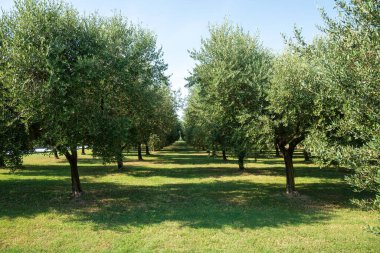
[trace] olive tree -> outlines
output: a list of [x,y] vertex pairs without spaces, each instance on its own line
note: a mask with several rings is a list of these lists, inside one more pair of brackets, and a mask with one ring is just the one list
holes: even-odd
[[51,1],[21,0],[15,2],[15,8],[1,16],[0,34],[1,38],[1,80],[12,95],[12,99],[21,118],[28,128],[33,130],[35,139],[42,143],[56,147],[59,152],[65,155],[71,168],[72,195],[76,197],[82,195],[82,190],[79,177],[77,147],[88,141],[98,137],[98,126],[104,122],[104,109],[106,105],[104,80],[106,60],[102,57],[106,45],[100,27],[100,20],[96,16],[83,18],[70,6],[61,2]]
[[283,156],[286,170],[286,191],[289,195],[295,193],[295,176],[293,164],[293,154],[296,146],[303,141],[316,123],[318,118],[315,114],[316,93],[312,90],[317,90],[319,84],[318,80],[319,78],[316,67],[311,64],[306,57],[290,52],[286,52],[277,58],[273,65],[273,74],[271,80],[270,86],[267,92],[268,108],[267,114],[269,119],[266,121],[272,131],[271,133]]
[[247,134],[246,126],[255,121],[259,116],[264,108],[264,91],[269,82],[269,78],[271,62],[271,54],[262,46],[257,37],[244,32],[240,27],[232,25],[227,21],[219,26],[210,26],[210,38],[203,39],[199,51],[193,50],[190,56],[196,61],[196,65],[193,71],[192,78],[194,85],[199,86],[206,100],[205,104],[209,105],[209,109],[219,114],[216,118],[220,119],[220,127],[223,133],[223,137],[227,147],[236,154],[238,158],[240,170],[244,170],[244,158],[257,142],[251,138]]
[[200,88],[197,86],[192,86],[190,89],[190,95],[188,99],[184,117],[185,137],[186,142],[191,145],[197,148],[202,149],[209,148],[211,142],[211,133],[210,128],[214,121],[211,117],[211,111],[203,98],[200,93]]
[[331,19],[324,13],[325,24],[322,28],[324,39],[323,47],[297,47],[301,51],[309,51],[313,56],[313,60],[318,62],[323,74],[322,85],[318,93],[318,106],[321,117],[312,135],[308,139],[308,144],[312,151],[324,165],[337,165],[352,169],[355,173],[348,178],[349,182],[359,190],[366,190],[377,194],[376,202],[379,207],[380,201],[379,197],[380,187],[380,134],[380,95],[379,90],[380,70],[380,1],[372,0],[357,1],[353,0],[349,2],[336,1],[337,8],[340,14],[338,19]]

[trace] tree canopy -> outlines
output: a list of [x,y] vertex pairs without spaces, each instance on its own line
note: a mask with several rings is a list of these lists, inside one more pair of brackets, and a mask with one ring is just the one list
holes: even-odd
[[[63,2],[55,1],[21,0],[15,2],[14,10],[2,14],[0,22],[1,61],[0,76],[1,89],[6,109],[1,121],[2,137],[5,141],[1,148],[1,158],[7,162],[9,155],[22,150],[22,133],[29,132],[31,142],[51,146],[66,156],[71,166],[72,190],[73,196],[80,196],[82,192],[77,163],[77,147],[86,144],[92,147],[95,155],[103,157],[106,162],[117,160],[122,166],[123,148],[128,143],[140,144],[148,140],[150,135],[155,133],[166,136],[177,123],[174,99],[168,88],[168,79],[165,74],[166,66],[162,58],[162,51],[157,47],[155,34],[139,26],[135,26],[119,15],[107,19],[96,15],[82,16],[71,6]],[[154,127],[160,120],[162,128]],[[132,128],[136,129],[135,134],[131,135]],[[21,141],[14,142],[15,137]],[[13,162],[19,164],[21,159]]]
[[346,180],[358,190],[370,192],[375,197],[366,202],[379,206],[380,200],[380,18],[380,2],[375,0],[335,1],[339,15],[335,20],[322,11],[325,24],[320,28],[322,33],[310,43],[304,41],[300,30],[296,28],[293,37],[285,40],[286,48],[281,54],[272,54],[260,41],[259,36],[250,34],[228,20],[219,25],[210,25],[208,37],[202,39],[200,48],[189,52],[195,64],[187,79],[190,93],[184,115],[184,123],[180,122],[176,114],[179,104],[175,93],[171,89],[166,63],[154,33],[118,14],[105,18],[97,14],[81,15],[70,5],[57,0],[16,0],[13,10],[1,13],[0,23],[0,165],[18,169],[22,164],[22,157],[37,145],[49,147],[65,156],[70,164],[73,196],[82,195],[78,166],[78,147],[86,145],[92,149],[93,155],[103,158],[104,162],[116,162],[119,169],[124,167],[125,149],[136,148],[139,160],[143,160],[142,147],[149,156],[149,147],[160,148],[177,140],[181,133],[189,144],[208,151],[223,150],[223,159],[227,161],[227,152],[237,158],[239,170],[244,171],[244,160],[263,151],[272,150],[273,144],[280,150],[284,160],[287,194],[297,194],[292,154],[298,148],[305,148],[321,166],[339,166],[352,170]]
[[[270,52],[263,48],[257,37],[244,32],[242,28],[235,26],[226,21],[221,26],[210,26],[210,37],[202,41],[201,50],[191,52],[191,56],[197,63],[189,80],[189,86],[194,86],[193,97],[190,103],[197,101],[203,109],[200,123],[210,136],[209,144],[219,144],[232,151],[239,157],[239,169],[244,170],[244,158],[256,140],[247,135],[245,127],[256,120],[264,108],[264,91],[269,82],[269,77],[271,62]],[[188,135],[188,139],[193,135]]]
[[379,156],[379,116],[380,22],[380,4],[377,0],[354,1],[336,1],[336,7],[340,14],[337,19],[330,18],[326,13],[321,11],[326,24],[321,27],[322,35],[316,38],[310,43],[304,42],[300,29],[295,29],[294,38],[286,41],[286,50],[279,55],[272,56],[260,44],[257,37],[252,37],[240,28],[226,22],[218,26],[210,26],[210,36],[202,40],[201,49],[189,54],[197,62],[188,80],[191,92],[185,115],[186,139],[192,144],[201,147],[224,143],[239,159],[239,167],[244,156],[250,152],[268,149],[274,144],[280,149],[284,158],[286,175],[286,192],[292,194],[296,193],[294,180],[293,153],[297,147],[305,147],[322,166],[342,166],[355,172],[346,179],[358,190],[366,190],[378,195],[375,203],[379,204],[380,181]]

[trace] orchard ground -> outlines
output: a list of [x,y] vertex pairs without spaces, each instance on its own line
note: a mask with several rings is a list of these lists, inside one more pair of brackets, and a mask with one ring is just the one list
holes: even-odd
[[362,210],[350,204],[350,198],[363,196],[355,194],[343,179],[347,172],[335,169],[321,169],[314,164],[304,163],[301,156],[295,158],[296,182],[301,197],[288,198],[284,195],[285,177],[283,161],[279,158],[259,158],[257,162],[250,160],[246,163],[247,170],[243,173],[239,172],[235,161],[223,162],[221,158],[209,158],[207,153],[193,150],[183,142],[177,142],[171,147],[145,158],[145,161],[137,161],[135,154],[128,155],[125,163],[126,169],[119,173],[114,164],[103,166],[102,161],[89,155],[80,156],[79,167],[84,193],[82,198],[74,200],[69,199],[70,185],[70,169],[64,157],[56,161],[52,155],[34,154],[24,158],[25,169],[10,174],[8,169],[0,169],[0,252],[7,252],[148,252],[175,252],[179,251],[208,252],[377,252],[380,247],[380,238],[366,230],[367,225],[378,225],[378,212]]

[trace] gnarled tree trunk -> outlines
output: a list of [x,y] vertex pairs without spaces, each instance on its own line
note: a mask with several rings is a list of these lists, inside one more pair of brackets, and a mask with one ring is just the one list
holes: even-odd
[[3,157],[0,156],[0,167],[5,167],[6,165]]
[[278,144],[275,143],[274,147],[275,145],[275,153],[276,155],[274,156],[279,157],[281,157],[279,149]]
[[245,169],[244,164],[245,152],[240,152],[238,155],[238,159],[239,169],[240,171],[244,171]]
[[226,161],[227,161],[227,158],[226,151],[224,148],[222,151],[223,160]]
[[212,157],[215,158],[217,156],[216,153],[216,145],[213,145],[212,153]]
[[123,152],[124,150],[127,146],[127,144],[125,144],[121,146],[119,152],[119,154],[115,157],[117,162],[117,166],[119,170],[123,169],[124,168],[123,159]]
[[65,152],[65,156],[69,162],[70,164],[71,172],[72,192],[72,197],[79,197],[83,194],[81,186],[78,169],[78,164],[77,151],[76,147],[72,147],[71,149],[70,147],[71,155],[69,151],[67,151]]
[[119,170],[123,169],[124,165],[123,167],[123,160],[121,156],[117,158],[117,166]]
[[149,149],[148,142],[146,142],[145,145],[145,152],[147,156],[151,155]]
[[138,160],[143,160],[142,153],[142,151],[141,144],[138,144]]
[[310,160],[310,156],[309,152],[305,149],[303,150],[304,160],[305,162],[309,162]]
[[86,153],[85,152],[85,148],[84,143],[82,146],[82,150],[81,155],[85,155]]
[[294,194],[296,193],[295,184],[295,178],[293,162],[293,155],[295,147],[295,146],[284,147],[286,146],[284,145],[280,145],[280,149],[283,155],[285,164],[286,180],[286,193],[289,194]]
[[56,148],[53,148],[53,151],[55,159],[59,159],[59,157],[58,152]]

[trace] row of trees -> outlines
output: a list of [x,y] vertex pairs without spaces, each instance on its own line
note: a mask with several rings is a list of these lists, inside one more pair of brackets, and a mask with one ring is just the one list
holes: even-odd
[[238,160],[240,169],[244,170],[244,159],[250,151],[258,152],[276,146],[281,152],[284,159],[286,171],[286,193],[295,194],[294,170],[292,158],[296,145],[303,145],[323,165],[343,166],[355,172],[347,179],[359,190],[368,190],[377,194],[377,205],[380,203],[380,73],[380,3],[375,0],[354,1],[349,2],[337,1],[336,6],[340,14],[337,20],[332,19],[322,12],[326,24],[321,29],[323,35],[315,38],[310,44],[305,42],[299,29],[295,29],[294,37],[286,40],[286,50],[280,55],[274,55],[263,47],[257,36],[251,36],[240,27],[231,25],[228,21],[221,25],[210,27],[210,36],[202,41],[200,50],[191,51],[191,57],[197,62],[187,82],[191,92],[185,114],[185,133],[186,141],[195,146],[215,149],[216,146],[234,153]]
[[174,141],[178,136],[178,121],[176,115],[177,103],[173,94],[170,90],[168,78],[165,74],[167,66],[163,60],[161,49],[157,47],[156,38],[153,33],[129,22],[119,14],[107,19],[96,15],[82,16],[70,5],[52,0],[16,0],[14,9],[8,12],[3,12],[0,19],[0,105],[1,109],[0,126],[0,165],[17,166],[21,165],[23,153],[36,144],[52,147],[66,157],[71,166],[72,196],[80,196],[82,192],[79,176],[77,147],[85,144],[93,148],[93,154],[103,158],[105,162],[117,162],[119,168],[123,167],[123,151],[129,146],[137,147],[141,158],[141,144],[149,145],[153,138],[156,148]]

